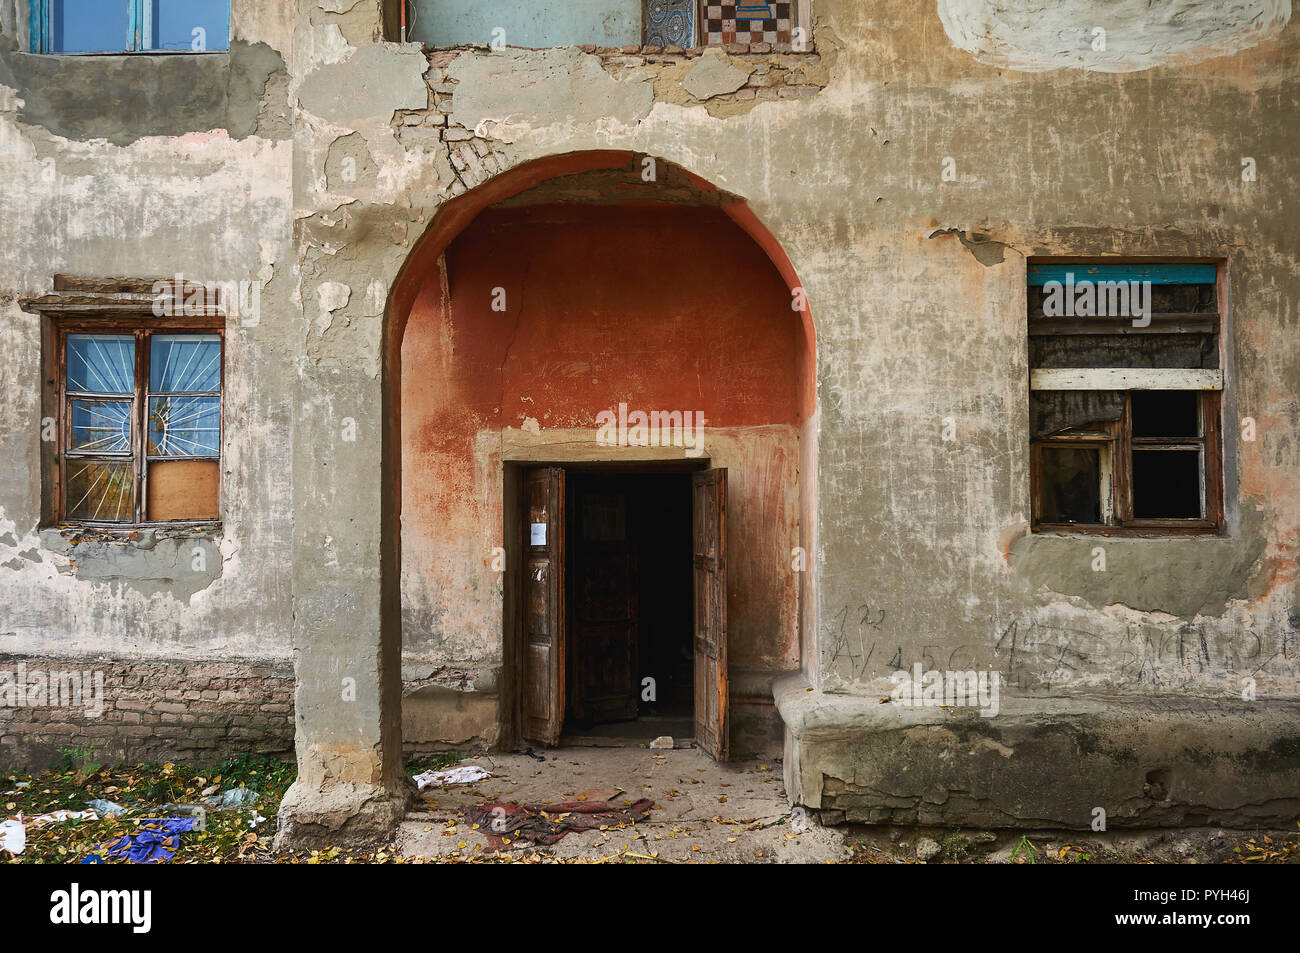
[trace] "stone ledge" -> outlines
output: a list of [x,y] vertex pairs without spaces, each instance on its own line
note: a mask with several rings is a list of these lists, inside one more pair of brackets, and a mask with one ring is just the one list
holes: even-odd
[[1290,825],[1300,811],[1300,701],[1293,699],[1241,700],[1168,696],[1001,697],[999,714],[987,719],[970,710],[881,704],[888,691],[868,696],[830,695],[813,690],[801,672],[777,680],[772,690],[785,727],[785,779],[792,803],[844,813],[849,822],[1002,827],[1055,827],[1088,830],[1101,807],[1109,827]]

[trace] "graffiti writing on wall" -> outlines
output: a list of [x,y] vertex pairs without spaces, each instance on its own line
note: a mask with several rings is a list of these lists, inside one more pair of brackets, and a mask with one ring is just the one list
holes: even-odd
[[859,681],[885,675],[918,658],[925,669],[949,670],[996,667],[1005,682],[1025,691],[1050,691],[1072,686],[1173,688],[1190,680],[1228,676],[1300,678],[1300,615],[1292,615],[1280,624],[1267,617],[1233,625],[1220,620],[1165,625],[1142,622],[1094,627],[1048,621],[1033,617],[1017,617],[1008,622],[988,621],[989,642],[965,642],[956,646],[934,640],[927,645],[915,636],[922,634],[885,631],[886,610],[866,603],[841,607],[823,626],[823,641],[831,669],[842,678]]

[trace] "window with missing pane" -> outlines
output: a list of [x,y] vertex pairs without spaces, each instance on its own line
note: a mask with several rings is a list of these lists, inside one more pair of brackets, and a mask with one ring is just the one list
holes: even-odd
[[218,518],[221,427],[222,335],[218,332],[75,329],[62,334],[62,360],[59,517],[64,522],[111,526],[151,523],[212,521]]
[[1218,532],[1222,529],[1223,491],[1220,426],[1222,388],[1218,270],[1213,263],[1109,263],[1033,262],[1029,268],[1029,314],[1031,481],[1034,527],[1036,531],[1150,535]]

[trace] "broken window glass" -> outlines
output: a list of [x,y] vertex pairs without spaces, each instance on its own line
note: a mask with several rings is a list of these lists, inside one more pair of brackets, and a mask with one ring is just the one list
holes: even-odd
[[219,335],[201,335],[159,334],[152,336],[150,346],[149,455],[166,457],[213,456],[218,454],[220,429],[219,391],[221,368]]
[[68,518],[112,522],[130,521],[134,508],[134,480],[130,457],[132,449],[132,417],[135,364],[135,341],[132,335],[104,334],[71,334],[67,339],[65,358],[65,390],[68,394],[67,415],[69,461],[66,485]]
[[68,496],[67,519],[110,522],[129,522],[133,519],[134,505],[132,465],[130,461],[116,462],[77,459],[69,461],[67,483]]
[[1139,449],[1135,447],[1133,453],[1132,472],[1134,517],[1140,519],[1195,519],[1202,517],[1201,488],[1201,451],[1197,448],[1165,447]]
[[1130,526],[1136,531],[1213,531],[1221,526],[1223,490],[1218,418],[1222,385],[1216,265],[1208,263],[1103,263],[1046,262],[1029,265],[1030,438],[1035,451],[1034,522],[1047,528],[1074,525]]
[[1051,523],[1081,523],[1096,524],[1102,521],[1101,487],[1102,483],[1101,449],[1097,448],[1053,447],[1043,447],[1041,464],[1042,480],[1042,504],[1041,519]]
[[150,352],[151,371],[150,378],[150,392],[155,393],[193,393],[214,392],[219,389],[220,373],[220,337],[216,335],[155,334],[151,337]]
[[1200,417],[1200,394],[1195,391],[1135,391],[1131,397],[1132,414],[1131,427],[1134,438],[1173,438],[1198,437],[1202,435]]
[[[61,447],[63,480],[60,507],[61,519],[97,523],[217,519],[221,430],[222,340],[220,334],[134,332],[130,333],[67,333],[63,355],[65,365]],[[136,378],[137,354],[147,353],[148,373]]]
[[149,414],[149,456],[176,457],[217,455],[219,449],[220,419],[219,399],[215,397],[193,397],[166,396],[150,397]]
[[135,341],[131,335],[85,334],[73,334],[68,337],[66,363],[66,385],[69,393],[130,395],[134,390],[135,356]]
[[70,430],[70,449],[77,452],[126,453],[131,450],[131,400],[114,401],[101,399],[69,399]]
[[220,335],[153,334],[150,339],[150,367],[148,421],[148,512],[151,520],[216,518],[221,427],[220,416],[221,344]]
[[1110,436],[1109,422],[1121,420],[1125,406],[1124,391],[1033,391],[1030,396],[1031,430],[1033,438],[1041,438],[1065,431]]

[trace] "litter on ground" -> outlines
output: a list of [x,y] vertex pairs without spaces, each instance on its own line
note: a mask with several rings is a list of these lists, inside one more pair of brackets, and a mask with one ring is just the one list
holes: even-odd
[[413,777],[419,789],[423,790],[427,787],[440,787],[477,782],[492,777],[491,773],[477,765],[467,765],[439,771],[427,771]]

